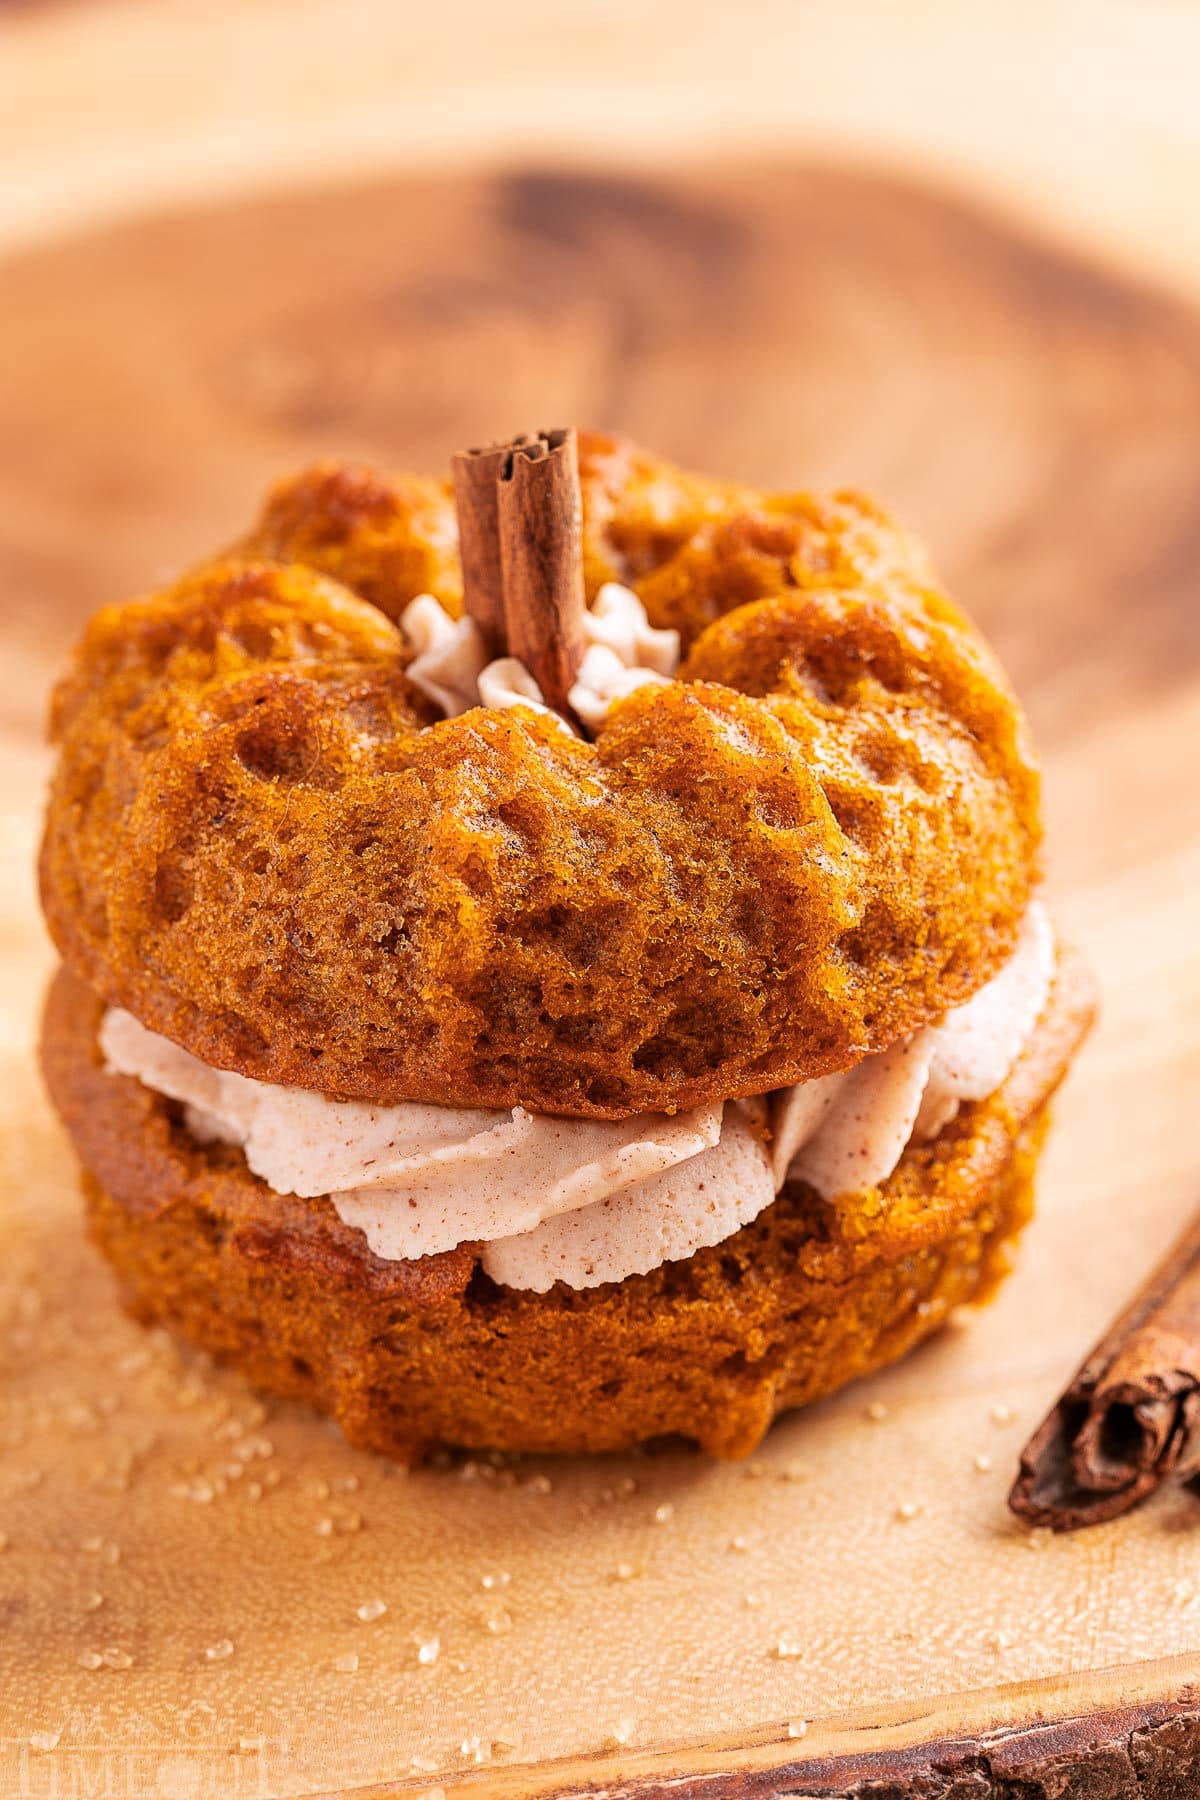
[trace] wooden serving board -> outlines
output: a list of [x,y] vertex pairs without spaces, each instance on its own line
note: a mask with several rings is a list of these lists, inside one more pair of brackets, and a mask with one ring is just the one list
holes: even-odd
[[[1185,307],[944,195],[830,167],[759,167],[642,178],[531,171],[315,193],[133,224],[12,260],[0,272],[0,492],[3,1166],[0,1229],[0,1795],[272,1795],[470,1790],[498,1796],[581,1791],[985,1796],[1200,1794],[1200,1501],[1170,1492],[1129,1520],[1068,1540],[1029,1536],[1003,1506],[1018,1447],[1092,1338],[1200,1198],[1200,781],[1200,323]],[[1062,1099],[1018,1273],[995,1305],[883,1377],[779,1426],[749,1465],[720,1467],[688,1454],[402,1472],[348,1448],[323,1421],[276,1406],[121,1318],[107,1272],[82,1238],[72,1163],[32,1071],[33,1017],[52,960],[36,920],[30,870],[45,757],[39,738],[45,687],[85,614],[238,533],[268,478],[336,450],[432,469],[460,444],[559,418],[622,428],[681,460],[780,487],[852,482],[874,488],[929,540],[950,583],[984,621],[1026,697],[1045,760],[1055,911],[1100,972],[1105,1016]]]

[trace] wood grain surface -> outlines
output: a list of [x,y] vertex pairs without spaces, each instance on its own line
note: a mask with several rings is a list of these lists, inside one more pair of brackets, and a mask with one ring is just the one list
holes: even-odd
[[651,29],[644,0],[506,0],[444,0],[422,7],[381,0],[204,0],[204,5],[147,5],[145,0],[32,0],[0,9],[0,250],[163,207],[400,171],[473,167],[516,155],[526,160],[661,163],[680,156],[820,153],[916,168],[1034,213],[1065,239],[1132,260],[1200,293],[1200,122],[1194,74],[1200,60],[1200,7],[1183,0],[915,0],[899,6],[872,0],[738,0],[657,0]]
[[[987,1796],[1186,1794],[1195,1790],[1200,1683],[1200,1505],[1174,1492],[1117,1526],[1062,1543],[1027,1537],[1002,1504],[1019,1445],[1083,1350],[1200,1198],[1200,1149],[1192,1124],[1200,1065],[1200,788],[1200,325],[1185,306],[934,190],[827,166],[766,164],[641,175],[544,169],[363,185],[143,220],[8,259],[0,276],[0,607],[0,801],[3,836],[0,1139],[0,1793],[346,1794],[457,1787],[501,1794],[583,1790]],[[552,416],[623,428],[687,462],[782,487],[852,481],[875,489],[929,540],[947,579],[988,628],[1025,695],[1046,764],[1054,909],[1099,967],[1106,1017],[1064,1095],[1020,1269],[996,1305],[883,1378],[780,1426],[748,1468],[710,1466],[686,1453],[497,1469],[480,1462],[400,1476],[295,1409],[263,1411],[242,1387],[120,1318],[106,1273],[81,1239],[71,1163],[30,1068],[36,999],[50,964],[31,896],[45,687],[85,614],[238,533],[268,478],[331,450],[433,469],[455,448]]]

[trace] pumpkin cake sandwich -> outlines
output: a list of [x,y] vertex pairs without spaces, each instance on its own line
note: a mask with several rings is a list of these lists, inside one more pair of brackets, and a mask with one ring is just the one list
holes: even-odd
[[57,758],[40,867],[44,909],[62,960],[44,1015],[44,1074],[81,1161],[90,1227],[135,1315],[167,1325],[271,1390],[331,1412],[354,1442],[409,1460],[436,1444],[534,1451],[607,1450],[678,1434],[723,1457],[749,1453],[775,1416],[894,1359],[995,1285],[1025,1219],[1049,1100],[1090,1020],[1091,986],[1039,900],[1038,781],[1021,713],[992,654],[906,536],[861,495],[765,494],[688,475],[614,438],[555,431],[456,457],[444,482],[325,464],[277,488],[246,538],[165,591],[96,614],[52,703]]

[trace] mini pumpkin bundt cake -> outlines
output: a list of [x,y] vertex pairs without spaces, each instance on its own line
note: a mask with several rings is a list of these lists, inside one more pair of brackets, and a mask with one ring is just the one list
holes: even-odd
[[408,1459],[437,1444],[522,1450],[603,1450],[679,1434],[722,1456],[748,1453],[776,1415],[895,1358],[997,1282],[1024,1219],[1048,1102],[1091,1018],[1091,985],[1039,901],[1038,780],[1020,711],[988,647],[936,584],[918,548],[863,496],[765,495],[683,473],[617,439],[555,431],[459,456],[444,483],[327,464],[278,487],[246,538],[161,593],[99,612],[52,703],[58,753],[39,871],[46,916],[63,960],[44,1015],[45,1079],[81,1158],[91,1227],[136,1314],[168,1324],[272,1390],[331,1411],[353,1441]]

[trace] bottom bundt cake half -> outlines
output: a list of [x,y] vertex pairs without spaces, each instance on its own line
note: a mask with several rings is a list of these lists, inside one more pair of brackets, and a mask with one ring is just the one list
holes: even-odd
[[898,1358],[941,1326],[955,1306],[987,1297],[1007,1270],[1009,1246],[1030,1215],[1033,1177],[1050,1098],[1091,1018],[1092,992],[1086,969],[1071,952],[1062,952],[1048,1004],[1023,1055],[991,1099],[968,1105],[929,1143],[912,1143],[882,1187],[831,1203],[794,1180],[752,1223],[713,1247],[619,1282],[580,1291],[558,1284],[547,1293],[507,1289],[484,1275],[472,1245],[411,1261],[383,1261],[326,1200],[280,1196],[249,1171],[240,1149],[191,1137],[178,1104],[105,1067],[97,1041],[103,1006],[89,988],[64,969],[53,982],[45,1014],[42,1052],[47,1085],[81,1158],[91,1233],[116,1272],[125,1304],[139,1319],[166,1325],[275,1395],[298,1398],[333,1416],[353,1443],[410,1461],[436,1445],[537,1452],[605,1451],[678,1435],[723,1458],[748,1454],[777,1416]]

